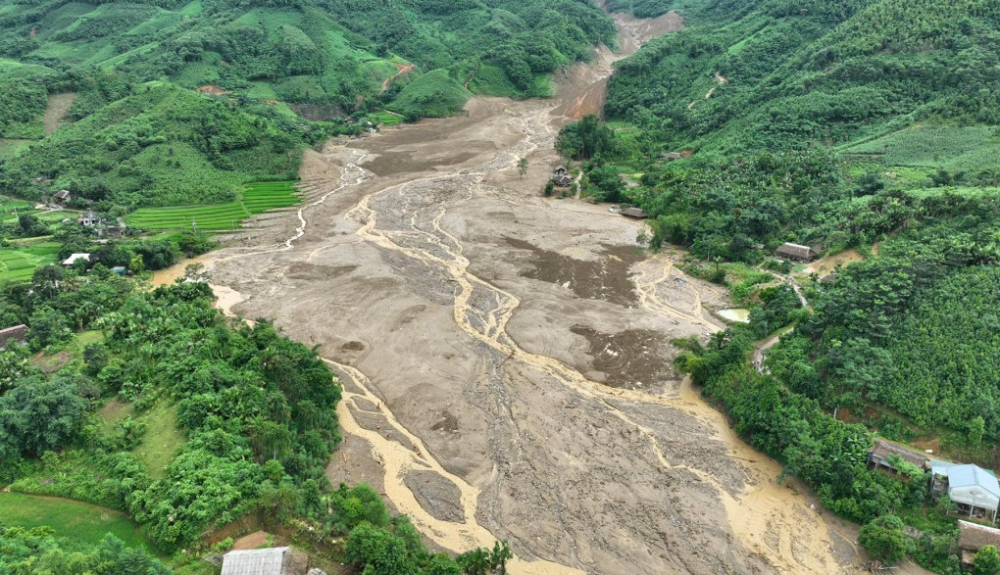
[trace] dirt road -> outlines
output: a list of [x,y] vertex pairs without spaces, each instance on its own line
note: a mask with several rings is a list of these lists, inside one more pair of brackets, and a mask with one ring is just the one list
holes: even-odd
[[[707,310],[729,305],[725,292],[680,273],[670,253],[649,256],[635,242],[642,225],[583,202],[542,199],[540,190],[558,160],[551,148],[559,128],[603,77],[592,68],[568,72],[557,100],[516,102],[482,98],[471,101],[463,117],[424,122],[307,154],[302,171],[303,189],[310,199],[299,211],[267,215],[230,240],[231,246],[205,259],[213,283],[225,289],[224,308],[251,318],[269,317],[290,336],[318,349],[341,378],[346,392],[339,412],[347,441],[328,469],[333,482],[369,480],[438,547],[458,552],[506,538],[517,556],[512,573],[702,574],[717,573],[839,573],[854,559],[853,530],[818,513],[794,485],[776,485],[779,466],[738,441],[722,416],[687,388],[672,366],[674,337],[707,337],[721,327]],[[622,21],[627,47],[639,45],[657,24]],[[529,173],[520,178],[516,165],[521,157],[529,158]]]

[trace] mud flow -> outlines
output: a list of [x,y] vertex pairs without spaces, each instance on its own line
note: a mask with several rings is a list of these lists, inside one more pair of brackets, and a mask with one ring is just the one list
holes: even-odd
[[[316,349],[337,374],[344,391],[338,411],[346,439],[327,469],[332,482],[370,482],[436,546],[455,553],[507,539],[516,554],[511,573],[692,574],[846,573],[855,559],[855,531],[820,511],[817,502],[792,482],[776,484],[781,467],[737,439],[723,416],[703,402],[671,365],[678,352],[669,342],[678,337],[707,338],[724,326],[711,312],[733,306],[724,290],[686,276],[675,265],[682,253],[644,254],[636,240],[644,225],[585,202],[542,198],[540,191],[559,160],[552,148],[559,129],[606,78],[612,62],[656,33],[680,26],[678,15],[651,21],[621,19],[623,53],[600,50],[592,64],[565,72],[556,100],[522,101],[476,98],[461,117],[423,122],[357,140],[334,142],[305,156],[301,179],[306,200],[299,209],[262,217],[227,240],[229,246],[204,261],[226,312],[271,319],[288,335]],[[523,178],[516,167],[521,157],[530,161]]]

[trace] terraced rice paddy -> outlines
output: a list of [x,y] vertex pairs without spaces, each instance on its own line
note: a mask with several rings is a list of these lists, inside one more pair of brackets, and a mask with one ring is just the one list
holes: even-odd
[[32,243],[19,245],[6,248],[0,248],[0,280],[19,280],[31,278],[35,269],[41,266],[55,262],[61,246],[60,242],[48,241],[37,241]]
[[141,209],[126,217],[129,226],[150,230],[171,230],[217,232],[238,229],[244,219],[270,210],[292,206],[301,201],[291,182],[263,182],[250,184],[237,201],[224,204],[184,207],[153,208]]

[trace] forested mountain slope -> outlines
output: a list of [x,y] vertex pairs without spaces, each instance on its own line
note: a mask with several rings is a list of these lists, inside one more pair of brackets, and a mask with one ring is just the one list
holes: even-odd
[[[0,193],[36,199],[65,188],[75,192],[77,199],[104,202],[99,208],[214,202],[234,196],[243,184],[258,179],[294,179],[302,149],[337,134],[357,134],[374,122],[449,115],[458,112],[471,95],[546,96],[552,92],[548,75],[560,67],[588,57],[598,43],[614,44],[616,31],[610,19],[588,0],[524,0],[441,2],[426,0],[391,2],[332,0],[252,1],[227,0],[96,2],[0,0],[0,163]],[[29,146],[46,136],[43,121],[49,94],[77,93],[67,119],[78,123],[46,138],[40,146]],[[48,178],[42,188],[28,184],[38,178]]]
[[623,64],[612,82],[607,109],[609,116],[628,119],[656,131],[669,145],[737,151],[807,148],[818,143],[843,143],[921,121],[941,121],[995,124],[1000,118],[1000,105],[996,91],[1000,4],[978,0],[942,3],[925,0],[836,0],[831,2],[754,1],[711,0],[680,7],[691,14],[688,31],[658,39]]
[[420,0],[389,3],[339,0],[248,1],[226,0],[107,2],[82,3],[58,0],[37,2],[3,2],[0,11],[0,56],[60,70],[96,68],[117,70],[138,81],[167,79],[189,89],[209,84],[255,97],[273,98],[288,102],[334,104],[349,112],[366,103],[358,98],[379,96],[385,81],[410,64],[417,66],[412,75],[449,67],[451,79],[480,92],[541,96],[548,88],[536,76],[554,71],[558,66],[587,57],[594,43],[614,41],[614,27],[593,4],[581,0],[480,2],[475,0],[448,3]]

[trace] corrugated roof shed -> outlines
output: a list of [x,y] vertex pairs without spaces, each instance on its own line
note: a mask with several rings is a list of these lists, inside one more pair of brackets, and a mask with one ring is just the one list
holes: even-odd
[[789,243],[785,243],[776,250],[777,255],[807,260],[813,259],[816,255],[811,247]]
[[26,336],[28,329],[27,325],[22,324],[21,324],[0,330],[0,349],[6,348],[8,343],[13,340],[22,343],[26,342]]
[[958,543],[959,547],[964,550],[978,551],[979,549],[988,545],[992,545],[1000,548],[1000,530],[961,520],[959,519],[958,524],[960,531]]
[[978,486],[994,496],[1000,498],[1000,486],[996,477],[988,472],[988,471],[973,464],[951,466],[947,471],[949,486],[950,489],[973,486]]
[[921,469],[927,469],[932,461],[924,454],[914,450],[898,445],[889,442],[883,439],[877,439],[875,444],[869,452],[869,456],[880,461],[887,461],[890,456],[894,455],[907,462],[916,466]]
[[643,210],[635,207],[631,207],[621,211],[620,213],[624,216],[637,219],[645,219],[649,217],[647,213]]
[[285,547],[240,551],[234,551],[226,554],[223,558],[223,565],[221,575],[282,575],[285,555],[289,548]]

